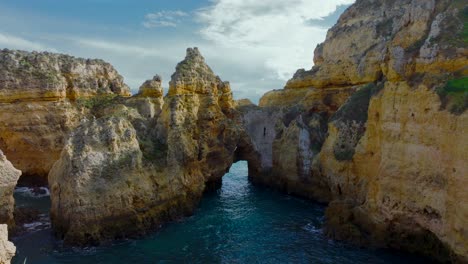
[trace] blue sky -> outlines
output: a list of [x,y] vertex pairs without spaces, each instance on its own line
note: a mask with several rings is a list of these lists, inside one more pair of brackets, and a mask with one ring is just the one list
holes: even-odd
[[126,82],[135,92],[143,81],[157,74],[161,74],[165,88],[177,63],[184,58],[186,47],[198,46],[208,63],[223,80],[230,81],[236,98],[249,98],[256,102],[263,93],[273,89],[280,89],[298,68],[312,68],[313,51],[316,45],[325,39],[327,29],[335,23],[338,17],[353,0],[203,0],[199,1],[139,0],[85,0],[75,1],[53,0],[0,0],[0,48],[59,52],[87,58],[100,58],[112,63],[124,77]]

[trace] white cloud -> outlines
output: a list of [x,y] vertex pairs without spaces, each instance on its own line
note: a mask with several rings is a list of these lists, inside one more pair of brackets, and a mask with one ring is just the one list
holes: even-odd
[[145,28],[169,27],[175,27],[180,23],[182,18],[188,16],[188,14],[184,12],[178,10],[176,11],[162,11],[154,13],[150,13],[145,16],[145,21],[142,23]]
[[277,77],[283,80],[289,79],[298,68],[310,68],[313,63],[313,51],[316,45],[324,40],[327,31],[323,27],[311,25],[310,20],[323,18],[333,13],[339,5],[353,4],[354,0],[292,0],[288,1],[280,0],[266,0],[262,1],[254,0],[215,0],[211,6],[200,10],[197,14],[198,19],[204,26],[200,32],[203,37],[225,47],[242,48],[245,52],[262,56],[264,66],[276,73]]
[[[147,27],[170,26],[178,25],[176,29],[169,31],[162,30],[156,34],[150,34],[139,25],[120,30],[117,26],[108,28],[98,24],[91,30],[88,24],[81,22],[72,27],[64,27],[69,21],[61,21],[45,22],[37,17],[20,13],[6,13],[4,9],[0,9],[0,23],[12,26],[7,30],[21,33],[12,35],[0,31],[0,47],[30,50],[54,50],[48,47],[57,47],[62,52],[84,58],[100,58],[112,63],[125,78],[126,82],[136,91],[143,81],[150,78],[156,73],[162,76],[166,88],[177,63],[183,59],[187,47],[198,46],[215,73],[220,75],[223,80],[230,81],[236,98],[249,98],[255,102],[267,91],[281,88],[298,68],[310,68],[313,63],[313,51],[316,45],[324,40],[327,26],[332,24],[336,17],[325,19],[326,23],[318,25],[317,21],[333,12],[339,4],[351,4],[354,0],[233,0],[209,0],[206,8],[188,13],[177,11],[163,11],[146,15]],[[21,24],[16,22],[16,17],[25,17]],[[192,13],[200,23],[192,23]]]
[[111,52],[135,56],[160,56],[163,54],[156,50],[156,49],[138,46],[103,40],[96,39],[78,38],[72,39],[78,44],[92,48],[104,50]]
[[9,48],[14,49],[19,49],[33,51],[49,51],[56,52],[56,50],[52,48],[46,46],[38,42],[30,41],[26,39],[19,37],[7,34],[0,33],[0,46]]

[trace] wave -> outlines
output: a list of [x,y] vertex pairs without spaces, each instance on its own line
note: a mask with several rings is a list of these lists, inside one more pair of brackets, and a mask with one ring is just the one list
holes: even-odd
[[317,226],[312,223],[309,223],[303,227],[303,229],[311,233],[317,234],[321,234],[323,233],[323,229],[322,228]]
[[51,226],[50,220],[47,214],[41,214],[39,219],[36,221],[31,223],[27,223],[23,224],[24,229],[29,232],[34,232],[49,229]]
[[14,192],[23,196],[34,198],[39,198],[46,197],[50,196],[50,192],[48,188],[44,187],[17,187]]

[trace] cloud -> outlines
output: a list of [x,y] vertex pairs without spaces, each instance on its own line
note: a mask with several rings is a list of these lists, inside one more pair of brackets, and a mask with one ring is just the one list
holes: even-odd
[[243,49],[245,52],[262,56],[263,62],[265,67],[275,72],[278,78],[285,80],[289,79],[298,68],[310,68],[313,63],[313,51],[316,45],[324,40],[327,31],[323,26],[315,25],[309,21],[322,19],[334,13],[338,6],[353,4],[354,0],[329,0],[325,1],[309,0],[269,0],[265,1],[251,0],[215,0],[212,5],[202,9],[197,12],[198,21],[202,23],[203,27],[200,32],[203,38],[224,46]]
[[[187,11],[162,11],[145,15],[146,27],[150,28],[166,26],[174,30],[162,30],[156,34],[151,34],[135,21],[130,21],[120,29],[120,24],[97,24],[90,28],[85,17],[71,26],[69,20],[56,20],[50,21],[40,16],[16,10],[7,13],[4,8],[0,8],[0,22],[12,26],[7,30],[20,33],[11,34],[6,31],[0,32],[0,46],[17,49],[54,51],[51,47],[57,48],[61,52],[84,58],[101,58],[111,63],[124,76],[127,83],[136,91],[143,81],[150,78],[156,73],[162,76],[166,88],[177,63],[183,59],[187,47],[198,46],[212,69],[225,81],[230,81],[235,98],[249,98],[255,102],[267,91],[281,88],[298,68],[310,68],[313,63],[313,52],[316,45],[324,40],[326,35],[326,28],[333,24],[343,9],[343,5],[351,4],[354,0],[254,0],[209,0],[203,9]],[[14,20],[18,17],[25,17],[19,23]]]
[[30,41],[20,37],[7,34],[0,33],[0,46],[13,49],[19,49],[33,51],[49,51],[56,52],[56,50],[38,42]]
[[182,11],[176,10],[178,11],[162,11],[145,15],[145,21],[142,23],[145,28],[170,27],[176,27],[180,23],[182,18],[188,16],[188,14]]
[[133,45],[125,44],[120,43],[122,42],[115,42],[103,40],[96,39],[80,38],[73,38],[72,40],[76,42],[79,45],[86,46],[91,48],[105,50],[110,52],[130,55],[135,56],[162,56],[163,54],[155,49]]

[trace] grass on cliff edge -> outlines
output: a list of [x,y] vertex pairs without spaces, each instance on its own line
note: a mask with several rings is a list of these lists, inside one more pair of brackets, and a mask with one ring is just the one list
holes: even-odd
[[444,87],[437,89],[437,92],[441,100],[443,109],[448,109],[451,113],[456,114],[462,114],[468,107],[468,77],[464,77],[462,78],[448,81]]
[[112,104],[115,98],[119,96],[115,94],[108,94],[104,95],[99,95],[94,97],[88,98],[80,98],[76,100],[77,104],[79,107],[83,107],[91,110],[95,110],[104,108]]

